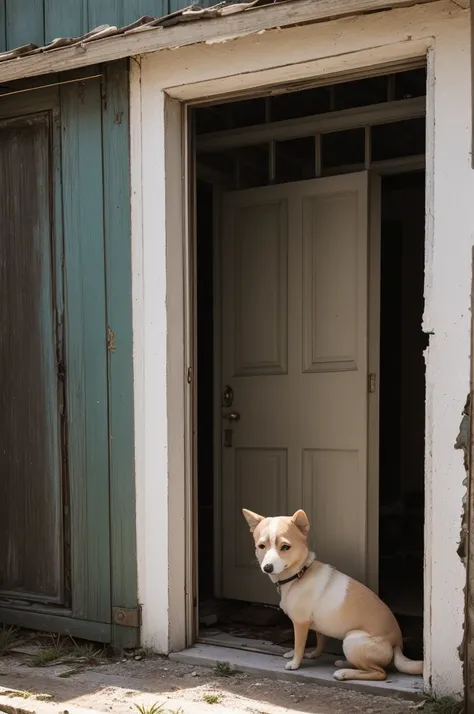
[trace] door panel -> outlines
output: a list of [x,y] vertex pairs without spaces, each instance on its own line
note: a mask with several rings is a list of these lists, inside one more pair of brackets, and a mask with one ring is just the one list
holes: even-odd
[[[311,540],[319,558],[366,582],[367,578],[367,388],[368,174],[362,173],[229,193],[224,196],[222,242],[222,391],[229,385],[233,391],[233,404],[222,412],[223,597],[270,603],[278,601],[276,590],[256,567],[251,536],[240,511],[243,506],[266,515],[288,514],[303,506],[311,521]],[[228,420],[230,411],[240,415],[240,420]]]
[[[236,377],[287,374],[287,257],[287,208],[285,200],[263,205],[244,206],[235,216],[236,223],[235,230],[240,239],[235,244],[234,274],[235,278],[235,346],[228,354],[235,357],[233,369]],[[255,235],[260,236],[256,242]]]
[[50,113],[44,113],[0,123],[0,299],[0,473],[0,501],[5,505],[0,525],[0,594],[44,602],[65,603],[64,583],[62,457],[60,439],[60,412],[62,397],[58,384],[57,353],[62,349],[57,340],[55,320],[54,254],[51,207],[52,185],[50,157]]

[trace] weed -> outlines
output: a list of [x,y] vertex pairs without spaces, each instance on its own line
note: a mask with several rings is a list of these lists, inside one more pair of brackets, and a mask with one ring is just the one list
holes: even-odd
[[463,703],[458,701],[451,697],[446,696],[437,699],[435,698],[427,697],[424,706],[422,710],[423,714],[463,714],[464,710],[464,706]]
[[19,636],[19,632],[18,628],[14,627],[2,627],[0,630],[0,656],[3,656],[9,653],[13,649],[20,644],[21,640]]
[[77,644],[73,638],[67,640],[63,639],[58,635],[51,635],[51,646],[41,650],[31,658],[30,665],[34,667],[44,667],[54,663],[83,664],[88,664],[98,660],[101,656],[101,652],[95,648],[92,644]]
[[203,696],[203,699],[206,703],[211,704],[218,704],[220,701],[220,696],[218,695],[212,694],[208,694]]
[[41,650],[31,657],[30,665],[34,667],[44,667],[60,660],[66,655],[67,649],[64,642],[60,640],[59,635],[56,639],[52,634],[51,638],[53,644],[49,647]]
[[225,677],[231,676],[236,672],[232,668],[229,662],[225,661],[221,662],[217,662],[215,667],[214,672],[216,676]]
[[163,704],[156,703],[150,706],[134,704],[135,708],[138,710],[139,714],[162,714],[164,710],[163,709]]
[[82,644],[78,644],[71,638],[73,646],[66,655],[65,661],[72,663],[91,663],[96,661],[101,658],[102,654],[100,650],[96,649],[93,644],[88,643]]

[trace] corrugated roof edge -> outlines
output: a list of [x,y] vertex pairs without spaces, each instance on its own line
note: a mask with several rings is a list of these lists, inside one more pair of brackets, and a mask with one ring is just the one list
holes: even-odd
[[52,51],[68,47],[81,46],[102,39],[115,36],[147,31],[158,28],[163,28],[172,26],[182,22],[193,22],[198,20],[215,18],[245,11],[251,8],[274,4],[278,2],[290,2],[298,0],[254,0],[250,2],[234,3],[222,2],[205,9],[196,3],[162,17],[143,16],[134,22],[120,28],[105,24],[97,27],[82,36],[73,38],[64,37],[55,39],[42,47],[31,43],[0,53],[0,62]]

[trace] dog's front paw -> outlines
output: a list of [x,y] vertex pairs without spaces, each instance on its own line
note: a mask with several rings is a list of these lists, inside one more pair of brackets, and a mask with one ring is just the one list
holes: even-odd
[[294,650],[292,650],[287,652],[282,655],[285,659],[292,659],[294,656]]
[[299,669],[300,665],[300,663],[296,661],[293,658],[293,660],[289,662],[285,665],[285,669],[288,670],[295,670]]
[[333,676],[336,680],[340,681],[344,681],[352,678],[353,671],[349,669],[339,669],[334,672]]

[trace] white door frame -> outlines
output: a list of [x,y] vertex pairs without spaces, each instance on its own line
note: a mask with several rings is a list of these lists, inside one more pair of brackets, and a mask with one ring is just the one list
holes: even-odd
[[[427,415],[425,479],[425,688],[436,693],[460,693],[463,674],[456,650],[462,637],[464,568],[455,555],[460,527],[453,525],[463,496],[462,479],[453,486],[445,476],[459,465],[451,443],[452,421],[460,417],[469,385],[469,327],[465,329],[462,315],[454,333],[441,277],[447,265],[462,275],[449,294],[462,303],[466,288],[464,247],[471,241],[473,179],[470,164],[470,80],[468,12],[445,0],[432,3],[370,15],[272,31],[213,44],[201,44],[146,56],[132,62],[131,90],[132,271],[133,275],[138,557],[139,595],[143,608],[142,641],[164,652],[180,649],[190,642],[193,630],[189,623],[194,604],[189,562],[192,527],[186,523],[192,501],[191,435],[192,431],[192,387],[187,378],[192,352],[189,317],[190,249],[187,215],[186,163],[187,139],[180,103],[253,92],[276,84],[362,72],[379,66],[389,72],[390,64],[428,57],[427,120],[427,222],[426,241],[425,331],[435,332],[427,359]],[[462,191],[454,229],[449,225],[455,191]],[[460,256],[447,248],[446,237],[455,235],[460,243]],[[443,400],[446,381],[454,369],[455,378],[448,401]],[[452,107],[457,107],[456,132],[452,130]],[[443,257],[433,262],[434,240]]]

